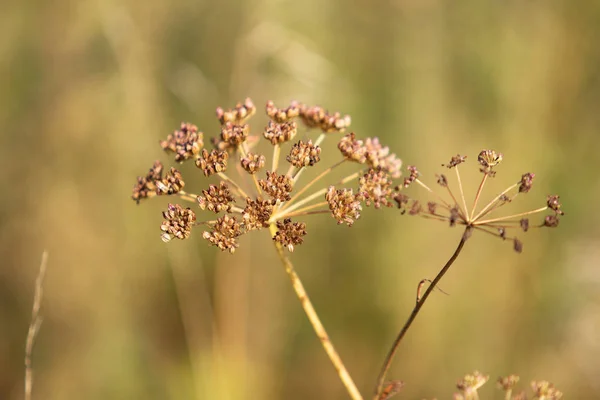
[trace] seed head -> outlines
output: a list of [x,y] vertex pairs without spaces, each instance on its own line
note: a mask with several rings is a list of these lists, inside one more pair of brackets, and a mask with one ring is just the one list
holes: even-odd
[[512,390],[519,381],[519,376],[515,375],[510,375],[506,377],[499,377],[497,381],[497,386],[501,389],[505,391],[507,391]]
[[226,214],[218,219],[217,219],[212,231],[204,231],[202,236],[213,245],[224,251],[226,250],[233,254],[239,246],[236,238],[242,235],[242,230],[240,225],[237,221],[235,217],[228,214]]
[[359,179],[358,199],[365,202],[367,206],[374,204],[375,209],[379,209],[382,205],[390,208],[393,205],[391,201],[392,190],[391,186],[392,184],[391,177],[385,172],[380,169],[371,169]]
[[276,107],[273,102],[269,100],[266,105],[266,113],[271,119],[277,123],[282,123],[287,122],[292,120],[299,115],[300,111],[299,104],[295,101],[291,103],[291,105],[286,108],[282,109]]
[[300,107],[299,115],[306,126],[310,128],[317,128],[326,133],[335,132],[343,133],[347,127],[349,127],[351,123],[351,119],[349,115],[342,116],[339,112],[337,112],[330,114],[320,106],[309,107],[303,104]]
[[389,147],[385,146],[382,146],[377,137],[373,138],[368,138],[365,140],[366,156],[367,164],[372,168],[380,168],[389,173],[394,178],[399,178],[401,175],[401,170],[402,162],[394,153],[390,153]]
[[408,166],[407,169],[409,172],[409,177],[404,179],[403,185],[405,188],[409,186],[418,178],[419,174],[418,169],[414,166]]
[[523,231],[526,232],[528,231],[529,227],[529,219],[525,218],[524,218],[520,220],[520,225]]
[[489,375],[482,375],[480,372],[476,371],[472,374],[466,374],[462,380],[458,381],[457,386],[458,390],[464,395],[470,397],[489,380]]
[[228,122],[236,124],[240,124],[252,116],[256,112],[256,108],[250,98],[247,98],[244,103],[237,103],[234,109],[224,110],[219,106],[216,110],[216,115],[222,125]]
[[363,164],[366,163],[366,159],[367,151],[362,140],[357,139],[354,132],[352,132],[342,137],[338,144],[338,148],[344,157],[345,159]]
[[273,238],[273,240],[279,243],[283,246],[287,247],[290,252],[294,252],[294,246],[302,244],[304,240],[303,238],[306,234],[306,224],[304,223],[293,222],[288,217],[282,221],[277,221],[276,225],[278,230]]
[[268,125],[264,132],[264,137],[268,140],[274,145],[283,143],[291,140],[296,135],[297,129],[297,125],[295,121],[281,123],[277,123],[272,121],[269,121]]
[[544,221],[543,226],[548,227],[552,227],[550,228],[557,227],[559,224],[559,220],[560,222],[559,216],[556,214],[552,214],[554,215],[549,215],[545,217]]
[[239,125],[229,122],[225,122],[221,127],[221,140],[218,145],[221,150],[225,150],[223,147],[235,148],[242,143],[248,138],[250,132],[250,128],[248,124]]
[[557,400],[562,399],[563,393],[554,387],[554,385],[546,381],[532,381],[531,386],[534,393],[536,399],[553,400]]
[[132,197],[134,201],[139,204],[140,200],[146,198],[151,198],[157,194],[157,188],[156,184],[161,180],[162,176],[163,166],[160,161],[155,161],[152,167],[149,171],[144,177],[140,176],[137,177],[137,181],[133,188]]
[[437,182],[440,186],[444,187],[446,187],[448,186],[448,182],[447,177],[443,174],[438,174],[440,175],[436,175],[438,179],[437,178]]
[[282,202],[287,201],[291,199],[290,193],[293,189],[292,182],[291,178],[286,175],[279,175],[275,172],[267,171],[267,179],[265,180],[263,179],[259,180],[259,184],[262,189],[273,198]]
[[514,251],[518,253],[522,253],[523,249],[523,244],[519,239],[515,238],[513,240],[513,245]]
[[562,210],[561,211],[561,206],[558,195],[551,195],[547,197],[547,206],[554,211],[558,215],[562,215],[564,214]]
[[246,206],[242,212],[242,218],[246,230],[255,230],[269,227],[269,220],[271,217],[276,201],[272,199],[267,200],[263,200],[259,198],[255,200],[246,197]]
[[520,182],[519,189],[519,193],[525,193],[529,192],[532,187],[533,181],[535,174],[531,173],[525,173],[527,174],[523,174]]
[[458,155],[452,157],[449,163],[445,164],[442,164],[442,166],[444,166],[450,169],[455,167],[466,161],[467,156],[461,156],[460,154],[456,154]]
[[332,186],[330,186],[326,194],[325,199],[329,204],[329,208],[333,217],[338,221],[338,225],[344,223],[349,226],[352,226],[356,219],[360,218],[360,212],[362,208],[359,201],[351,189],[336,189]]
[[497,153],[492,150],[482,150],[478,156],[478,161],[481,166],[480,171],[483,173],[487,174],[492,177],[495,175],[495,171],[492,169],[501,162],[503,157],[501,153]]
[[203,149],[200,156],[196,161],[196,166],[202,170],[205,176],[210,176],[216,173],[225,171],[227,167],[227,161],[229,156],[227,152],[223,150],[213,150],[209,152],[205,149]]
[[241,165],[244,170],[250,174],[255,174],[263,168],[265,164],[265,156],[260,154],[248,153],[246,157],[241,158]]
[[207,210],[217,213],[222,211],[229,212],[231,209],[234,198],[231,194],[226,182],[220,181],[219,186],[210,184],[208,190],[202,190],[203,196],[198,196],[197,200],[199,205],[202,210]]
[[162,180],[155,183],[158,189],[158,195],[162,194],[171,195],[177,193],[181,191],[185,185],[185,183],[182,178],[181,172],[172,167]]
[[203,133],[198,131],[198,129],[195,125],[187,123],[182,123],[180,129],[176,131],[172,134],[168,135],[167,139],[160,142],[160,146],[166,151],[169,151],[175,153],[175,162],[182,162],[193,157],[198,154],[203,146]]
[[193,224],[196,220],[196,214],[189,208],[183,208],[177,204],[168,204],[168,210],[163,212],[164,220],[161,225],[161,232],[163,230],[162,239],[165,243],[173,239],[171,238],[185,239],[190,236]]
[[290,153],[287,157],[287,161],[295,167],[299,168],[303,167],[312,166],[320,161],[321,148],[313,144],[312,140],[308,140],[308,142],[300,141],[292,146]]

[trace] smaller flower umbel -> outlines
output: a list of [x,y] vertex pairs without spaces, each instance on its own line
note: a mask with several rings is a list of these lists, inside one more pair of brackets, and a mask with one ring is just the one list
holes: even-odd
[[[532,188],[535,175],[529,172],[522,175],[520,179],[495,196],[491,201],[482,207],[477,208],[487,180],[496,177],[496,169],[503,159],[503,155],[492,150],[482,150],[477,158],[480,170],[483,175],[469,208],[463,189],[463,184],[459,170],[459,165],[465,162],[467,157],[458,155],[453,157],[447,164],[441,165],[450,169],[454,169],[458,186],[458,193],[452,190],[447,176],[443,174],[437,175],[437,183],[447,195],[443,196],[422,181],[416,167],[408,166],[409,176],[404,181],[402,187],[398,187],[394,199],[401,210],[411,215],[418,215],[427,219],[446,221],[450,226],[463,225],[470,229],[464,230],[469,236],[473,230],[484,232],[502,239],[512,241],[514,250],[521,253],[523,247],[522,243],[513,232],[519,230],[526,232],[531,228],[554,227],[558,226],[560,217],[564,214],[562,210],[558,195],[547,196],[545,205],[535,209],[509,215],[494,217],[490,215],[513,201],[518,197],[528,193]],[[421,202],[405,195],[403,189],[415,184],[426,190],[433,199],[424,206]],[[543,212],[549,212],[539,223],[530,223],[530,217]]]

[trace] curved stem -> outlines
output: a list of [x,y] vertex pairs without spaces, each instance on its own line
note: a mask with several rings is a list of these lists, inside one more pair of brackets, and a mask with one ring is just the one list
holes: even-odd
[[400,343],[420,311],[428,297],[457,258],[469,236],[469,232],[472,228],[468,225],[454,253],[453,254],[444,266],[438,273],[427,289],[417,302],[413,310],[394,342],[390,350],[387,355],[378,377],[375,393],[373,400],[379,400],[383,385],[387,374]]
[[[274,242],[279,256],[291,281],[294,290],[303,308],[305,313],[311,324],[324,349],[329,357],[348,393],[353,400],[363,400],[361,395],[344,365],[339,355],[336,351],[309,298],[298,275],[297,275],[291,262],[284,252],[283,247],[278,243]],[[276,232],[276,227],[271,223],[270,228],[272,238]]]

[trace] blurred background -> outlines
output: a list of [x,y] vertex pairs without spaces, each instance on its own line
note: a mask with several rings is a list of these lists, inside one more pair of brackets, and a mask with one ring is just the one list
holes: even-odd
[[[260,112],[250,123],[258,135],[266,122],[262,109],[269,98],[282,107],[295,99],[352,115],[352,129],[359,137],[378,136],[408,164],[418,165],[425,181],[434,182],[441,165],[457,153],[469,155],[469,163],[463,168],[466,191],[472,196],[480,182],[475,160],[481,148],[493,148],[505,155],[491,188],[502,190],[526,172],[536,172],[535,188],[513,208],[521,211],[543,205],[547,194],[559,193],[566,213],[559,229],[520,233],[525,252],[516,255],[510,243],[476,233],[440,286],[449,296],[435,291],[402,345],[389,377],[407,382],[401,398],[450,398],[460,377],[476,369],[492,376],[519,374],[524,388],[532,379],[549,379],[571,399],[599,399],[600,321],[600,215],[594,205],[600,195],[598,144],[600,132],[600,1],[445,1],[423,0],[371,1],[189,1],[5,1],[0,6],[0,184],[0,399],[22,399],[24,344],[30,319],[35,280],[44,248],[50,253],[42,311],[44,319],[34,351],[34,399],[343,399],[348,398],[304,315],[265,231],[246,236],[234,256],[209,248],[197,230],[188,241],[160,241],[161,211],[171,199],[160,197],[137,205],[129,198],[136,176],[145,174],[156,158],[171,166],[172,160],[157,144],[184,121],[195,123],[209,137],[219,132],[214,110],[252,97]],[[368,209],[353,227],[339,226],[328,215],[306,217],[309,234],[291,257],[333,341],[364,396],[369,396],[388,348],[414,305],[416,285],[422,278],[433,278],[457,245],[462,232],[437,222],[400,215],[396,209]],[[192,164],[182,167],[189,192],[207,187],[207,182]],[[322,167],[339,160],[334,138],[324,143]],[[502,397],[491,381],[480,393],[484,399]]]

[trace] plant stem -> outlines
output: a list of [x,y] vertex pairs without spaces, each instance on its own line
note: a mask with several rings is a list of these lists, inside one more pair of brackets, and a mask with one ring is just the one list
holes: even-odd
[[471,214],[468,220],[468,221],[472,221],[474,216],[477,205],[478,202],[484,186],[487,179],[488,175],[489,174],[485,173],[480,184],[477,191],[474,202],[471,212]]
[[486,214],[486,211],[495,204],[495,202],[508,192],[518,185],[520,183],[517,183],[510,186],[501,193],[498,195],[483,208],[476,216],[472,218],[472,220],[476,220]]
[[343,159],[342,160],[338,162],[332,166],[326,169],[320,174],[308,183],[287,202],[287,204],[293,204],[293,202],[297,199],[314,184],[317,182],[329,173],[335,168],[340,165],[347,160]]
[[546,206],[540,208],[526,212],[524,212],[512,215],[491,219],[478,221],[473,224],[474,225],[486,225],[484,224],[495,222],[509,220],[509,219],[524,216],[533,214],[538,213],[544,211],[549,208]]
[[458,166],[458,164],[455,168],[457,178],[459,186],[459,188],[462,200],[464,207],[464,213],[465,219],[469,222],[468,220],[469,212],[467,208],[462,182],[459,171]]
[[375,393],[373,400],[379,400],[380,396],[386,376],[399,345],[402,340],[423,306],[425,302],[438,283],[442,278],[459,255],[469,235],[470,226],[467,226],[459,243],[454,253],[439,272],[421,297],[417,302],[413,310],[394,342],[390,350],[387,355],[378,377]]
[[[284,252],[283,248],[280,244],[275,242],[275,246],[280,259],[283,264],[292,284],[294,290],[303,308],[305,313],[311,324],[324,349],[329,357],[348,393],[353,400],[361,400],[363,399],[341,359],[330,340],[328,335],[317,314],[308,296],[298,275],[297,275],[291,262]],[[271,236],[275,236],[276,230],[275,225],[271,224],[270,227]]]

